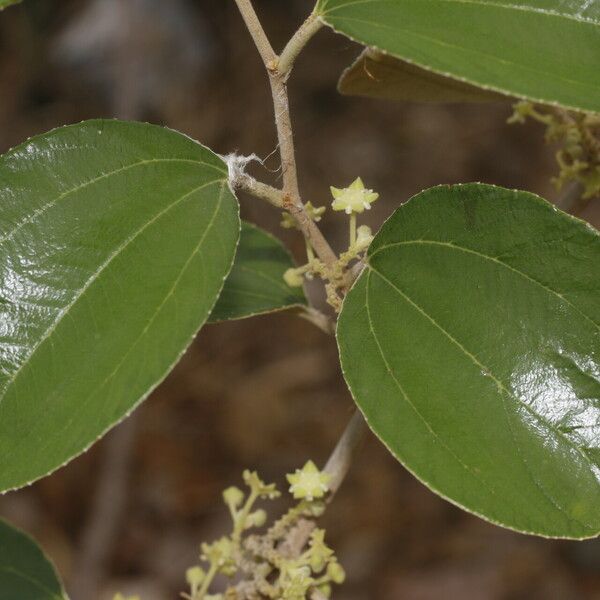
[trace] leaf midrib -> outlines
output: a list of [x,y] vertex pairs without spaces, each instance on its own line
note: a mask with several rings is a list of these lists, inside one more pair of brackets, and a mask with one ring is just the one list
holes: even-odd
[[[117,365],[113,370],[97,387],[92,394],[89,394],[82,402],[81,407],[85,406],[98,390],[108,383],[123,364],[131,352],[153,323],[167,301],[171,297],[181,278],[192,260],[201,248],[208,233],[212,229],[215,219],[221,208],[225,189],[225,182],[222,182],[218,201],[208,224],[202,235],[200,240],[196,247],[190,256],[186,261],[171,288],[142,331],[131,345]],[[153,222],[165,215],[169,210],[178,204],[185,198],[198,191],[198,189],[194,189],[187,193],[176,201],[175,203],[157,215]],[[63,433],[69,429],[75,420],[76,413],[72,413],[71,418],[64,423],[62,428],[53,439],[61,439]],[[155,383],[138,401],[131,409],[132,410],[147,397],[157,384]],[[40,454],[45,451],[53,440],[47,440],[47,442],[40,450]],[[208,185],[221,182],[221,180],[216,180],[208,184],[203,185],[200,189]],[[108,425],[107,429],[111,427],[122,419],[118,419]],[[20,441],[26,445],[27,441],[24,436]],[[31,435],[34,433],[33,429],[29,429],[28,434]],[[147,224],[149,227],[152,223]]]
[[157,159],[146,159],[120,167],[96,177],[85,181],[63,192],[49,201],[45,204],[37,209],[30,215],[15,224],[12,230],[0,238],[0,244],[1,244],[12,238],[22,227],[32,222],[40,215],[44,213],[66,197],[98,182],[137,167],[150,164],[163,163],[190,163],[212,168],[224,176],[224,172],[214,165],[201,161],[192,159],[170,158],[159,158]]
[[59,311],[56,318],[49,326],[13,374],[5,383],[3,387],[0,391],[0,404],[16,381],[19,375],[30,362],[35,354],[47,339],[49,338],[69,312],[98,278],[103,271],[140,235],[157,220],[166,214],[189,196],[209,186],[222,181],[221,179],[216,179],[205,183],[187,192],[175,200],[165,208],[157,213],[154,217],[146,222],[123,242],[119,247],[115,249],[90,277],[86,280],[85,284],[77,291],[72,301]]
[[371,314],[369,300],[370,278],[372,273],[379,274],[370,268],[366,275],[367,277],[365,295],[365,306],[369,328],[387,372],[392,378],[396,386],[412,409],[417,415],[432,435],[465,470],[473,477],[481,483],[494,497],[497,493],[474,471],[465,463],[459,457],[446,443],[432,427],[428,420],[422,414],[414,403],[410,398],[397,378],[386,358],[382,347],[376,334]]
[[444,334],[464,355],[470,359],[477,368],[486,372],[499,388],[518,403],[540,423],[578,453],[593,472],[597,469],[597,465],[595,465],[579,445],[566,436],[552,424],[534,410],[525,402],[515,394],[504,384],[500,378],[496,376],[490,368],[482,363],[476,355],[469,350],[441,325],[422,307],[381,273],[369,265],[369,270],[377,275],[388,285],[393,289]]
[[378,247],[374,252],[369,254],[368,259],[373,258],[379,253],[389,248],[408,245],[430,245],[439,246],[468,253],[502,266],[521,276],[530,282],[539,286],[548,292],[552,293],[562,301],[566,303],[574,310],[588,321],[600,332],[600,324],[587,314],[580,309],[562,294],[545,284],[537,280],[526,273],[501,260],[497,257],[488,255],[472,249],[449,242],[444,242],[433,240],[419,239],[421,240],[407,240],[388,244]]
[[[486,370],[494,380],[508,395],[512,395],[510,391],[506,390],[500,381],[496,379],[490,371],[483,365],[443,328],[425,311],[409,297],[402,292],[391,282],[377,271],[371,267],[367,273],[367,283],[365,295],[365,305],[369,324],[369,328],[388,373],[413,410],[420,418],[432,434],[465,470],[479,481],[495,496],[495,491],[482,479],[464,463],[433,429],[430,424],[420,412],[404,390],[387,360],[385,354],[377,336],[370,314],[368,298],[369,298],[370,278],[372,274],[379,276],[386,284],[390,286],[410,304],[439,328],[459,349],[473,360],[477,366]],[[570,515],[560,504],[551,497],[536,479],[519,451],[520,458],[534,485],[552,506],[565,516],[570,521],[582,525],[587,529],[594,529],[592,525],[579,520]],[[508,415],[502,394],[500,394],[504,410],[508,420]],[[574,447],[590,462],[587,456],[576,446]],[[509,424],[511,435],[516,443],[512,429]],[[536,417],[539,415],[533,413]]]

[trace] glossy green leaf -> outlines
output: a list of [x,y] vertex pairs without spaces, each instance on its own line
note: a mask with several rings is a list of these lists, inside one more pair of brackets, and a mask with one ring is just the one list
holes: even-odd
[[0,11],[6,8],[11,5],[21,2],[21,0],[0,0]]
[[439,495],[492,522],[523,532],[553,537],[584,538],[600,533],[600,234],[590,226],[561,212],[532,194],[477,184],[437,187],[421,193],[395,212],[376,236],[368,252],[368,266],[344,301],[337,332],[344,377],[370,426],[390,450],[418,478]]
[[446,77],[369,48],[364,50],[352,65],[344,71],[338,84],[338,89],[341,94],[391,100],[417,102],[480,102],[505,101],[510,100],[505,96],[452,78]]
[[89,121],[36,137],[0,158],[0,458],[0,491],[21,486],[52,471],[82,451],[142,401],[173,367],[210,313],[233,261],[239,234],[238,205],[227,185],[227,168],[219,157],[184,135],[157,126],[113,121]]
[[0,599],[5,600],[68,600],[53,566],[35,542],[27,535],[0,519]]
[[287,269],[294,267],[291,256],[279,240],[256,226],[243,222],[241,232],[239,245],[233,267],[225,283],[223,290],[209,320],[215,322],[248,317],[302,305],[306,305],[306,299],[301,288],[292,288],[284,282],[283,275]]
[[318,9],[324,21],[336,30],[355,40],[440,74],[454,77],[485,88],[545,103],[562,105],[569,108],[600,112],[600,3],[584,0],[319,0]]

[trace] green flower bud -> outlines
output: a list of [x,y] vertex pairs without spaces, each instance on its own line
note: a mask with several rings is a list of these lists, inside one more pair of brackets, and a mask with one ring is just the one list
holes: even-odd
[[193,595],[201,585],[204,580],[206,576],[205,572],[202,568],[198,566],[190,567],[186,572],[186,580],[190,588]]
[[258,509],[249,515],[246,522],[246,528],[255,527],[261,527],[265,524],[267,519],[267,515],[266,511],[262,509]]
[[302,287],[304,279],[303,274],[294,268],[289,268],[284,272],[283,278],[286,284],[291,287]]
[[223,491],[223,498],[226,504],[234,508],[239,508],[244,500],[244,494],[238,487],[232,486]]
[[360,252],[364,250],[369,246],[373,239],[372,231],[369,226],[363,225],[357,228],[357,235],[355,245],[356,251]]
[[327,575],[334,583],[339,584],[343,583],[345,579],[346,575],[344,569],[339,563],[335,562],[329,562],[327,569]]

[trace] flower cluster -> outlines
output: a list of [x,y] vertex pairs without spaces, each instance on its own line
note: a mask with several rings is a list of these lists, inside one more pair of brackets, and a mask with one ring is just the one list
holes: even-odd
[[[213,542],[201,544],[200,558],[206,566],[194,565],[185,574],[190,591],[182,596],[190,600],[222,600],[265,599],[306,600],[317,590],[321,597],[330,598],[333,584],[343,583],[345,574],[333,551],[325,542],[325,531],[317,528],[306,534],[305,546],[292,554],[284,550],[289,536],[293,535],[302,519],[316,519],[325,509],[324,499],[329,490],[330,475],[319,470],[311,460],[300,469],[287,475],[291,495],[300,502],[277,520],[263,533],[256,533],[256,529],[264,527],[267,522],[267,511],[254,507],[258,500],[274,500],[280,495],[274,484],[266,484],[255,472],[245,471],[242,477],[249,491],[245,492],[233,485],[223,491],[223,500],[229,511],[233,526],[232,533]],[[219,574],[237,580],[220,593],[210,593],[215,577]]]
[[524,123],[528,117],[546,125],[546,142],[551,143],[559,143],[560,147],[556,154],[556,158],[559,168],[559,175],[552,180],[559,190],[569,181],[577,181],[583,188],[582,198],[586,200],[600,194],[600,115],[588,113],[571,113],[562,109],[547,109],[543,112],[531,103],[523,101],[515,104],[513,115],[509,118],[508,123]]
[[[367,249],[373,238],[371,230],[368,226],[364,225],[357,228],[356,218],[358,214],[370,209],[372,204],[379,198],[379,194],[370,189],[366,188],[361,178],[357,177],[347,188],[329,187],[334,200],[331,205],[333,211],[342,211],[350,216],[350,232],[348,249],[340,255],[337,262],[333,268],[328,269],[315,257],[314,252],[307,240],[306,245],[308,262],[300,267],[288,269],[283,276],[285,283],[291,287],[301,287],[305,279],[311,279],[316,275],[328,281],[328,301],[337,308],[339,303],[338,288],[343,287],[346,270],[354,260],[360,260],[361,256]],[[313,221],[318,222],[325,211],[325,207],[316,208],[310,202],[305,205],[306,212]],[[281,225],[285,228],[296,227],[294,219],[288,213],[284,213]]]

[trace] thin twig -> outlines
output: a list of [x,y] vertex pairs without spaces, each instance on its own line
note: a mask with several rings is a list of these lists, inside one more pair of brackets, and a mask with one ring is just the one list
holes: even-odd
[[[308,18],[292,38],[284,50],[281,57],[275,55],[255,12],[250,0],[236,0],[238,7],[262,58],[269,77],[272,94],[283,178],[283,206],[294,218],[301,232],[327,268],[333,270],[338,260],[331,247],[317,226],[307,213],[301,199],[298,182],[295,152],[286,81],[296,58],[300,51],[322,25],[315,13]],[[353,455],[367,429],[366,424],[361,414],[357,411],[350,421],[337,444],[324,469],[331,476],[329,501],[338,490],[349,469]],[[284,550],[292,555],[298,554],[306,544],[315,525],[313,520],[301,519],[293,529],[282,545]],[[245,185],[252,184],[246,180]]]
[[[295,153],[286,82],[287,73],[279,71],[278,64],[279,57],[275,54],[260,23],[250,0],[235,0],[267,70],[271,87],[278,141],[282,167],[284,202],[284,208],[289,211],[297,223],[300,230],[327,268],[332,269],[338,259],[321,232],[306,212],[299,191]],[[294,46],[294,51],[290,50],[289,58],[293,59],[316,30],[315,28],[306,26]],[[294,61],[289,61],[289,69]]]
[[309,242],[319,257],[327,267],[332,268],[338,259],[318,227],[307,213],[301,200],[298,183],[296,162],[292,128],[286,84],[284,77],[277,73],[270,72],[270,80],[282,167],[284,199],[284,205],[296,221],[301,232]]
[[264,64],[274,66],[277,60],[277,56],[272,47],[264,31],[250,0],[236,0],[236,3],[248,30],[252,37]]
[[346,475],[350,467],[354,455],[364,436],[368,429],[366,422],[359,410],[356,410],[324,467],[324,471],[330,475],[331,479],[328,485],[330,491],[329,500],[333,497],[338,490]]
[[239,173],[229,182],[234,189],[243,191],[261,199],[265,200],[276,208],[284,208],[284,195],[282,191],[263,183],[244,173]]
[[335,323],[329,316],[317,309],[311,306],[306,306],[299,313],[300,317],[308,321],[325,333],[329,335],[333,335],[335,331]]
[[317,13],[313,11],[288,42],[280,56],[277,67],[279,72],[288,76],[291,71],[297,57],[307,43],[319,29],[323,26],[323,22],[319,19]]

